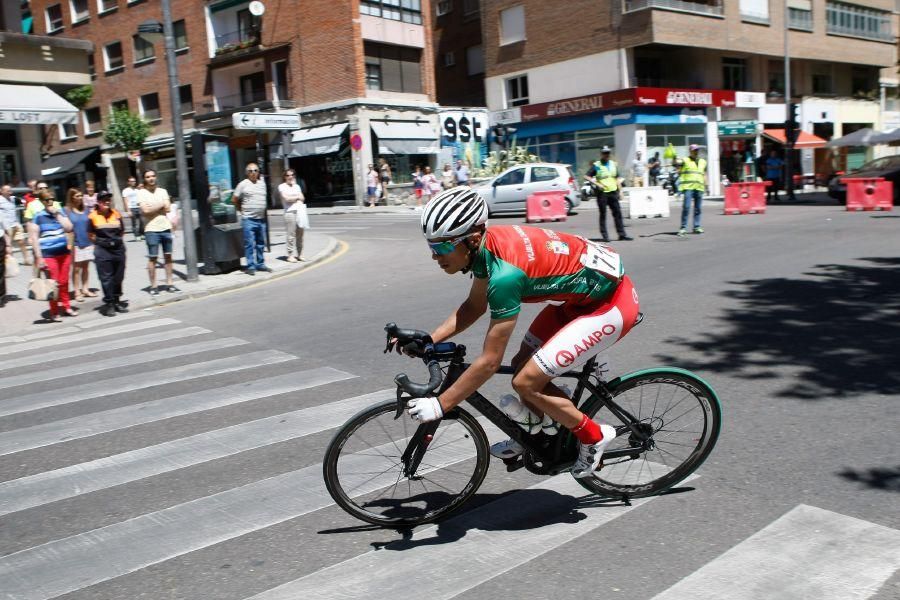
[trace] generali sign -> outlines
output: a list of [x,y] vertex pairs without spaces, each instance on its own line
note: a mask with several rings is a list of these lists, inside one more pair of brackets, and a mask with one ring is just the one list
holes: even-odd
[[689,107],[736,107],[735,90],[701,90],[637,87],[545,103],[521,106],[521,121],[527,121],[586,113],[600,110],[630,106]]

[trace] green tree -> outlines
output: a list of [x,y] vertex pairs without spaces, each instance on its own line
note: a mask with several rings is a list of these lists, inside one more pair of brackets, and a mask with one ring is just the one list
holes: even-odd
[[125,109],[120,109],[113,112],[104,131],[104,140],[111,145],[127,152],[141,149],[145,140],[151,131],[151,126],[140,116]]
[[78,109],[81,110],[90,102],[93,94],[93,88],[89,84],[71,89],[65,93],[66,100]]

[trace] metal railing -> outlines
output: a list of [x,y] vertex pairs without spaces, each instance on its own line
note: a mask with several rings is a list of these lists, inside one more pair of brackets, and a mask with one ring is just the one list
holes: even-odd
[[260,31],[256,29],[243,29],[245,30],[233,31],[215,36],[216,48],[216,55],[259,45],[260,41]]
[[259,103],[267,102],[268,100],[265,88],[252,89],[249,93],[236,94],[224,96],[216,96],[216,100],[219,111],[234,110],[241,108],[249,107]]
[[648,9],[658,8],[705,15],[718,16],[724,16],[724,8],[722,0],[715,0],[711,2],[706,2],[686,0],[624,0],[624,12],[630,12]]

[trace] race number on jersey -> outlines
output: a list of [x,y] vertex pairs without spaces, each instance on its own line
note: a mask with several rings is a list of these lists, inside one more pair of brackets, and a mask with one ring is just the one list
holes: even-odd
[[610,248],[587,240],[585,253],[581,257],[581,261],[584,266],[600,273],[605,277],[614,281],[618,281],[621,277],[621,260],[619,255]]

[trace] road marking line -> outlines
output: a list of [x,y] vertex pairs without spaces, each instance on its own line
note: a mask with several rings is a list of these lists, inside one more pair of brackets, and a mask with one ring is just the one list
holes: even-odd
[[174,340],[210,333],[210,330],[199,327],[188,327],[183,329],[170,330],[139,336],[106,341],[95,344],[75,345],[65,349],[54,351],[46,351],[30,356],[0,360],[0,371],[55,360],[69,358],[78,358],[82,359],[95,353],[116,350],[148,344]]
[[724,598],[731,600],[791,600],[810,598],[818,600],[863,600],[872,596],[900,566],[900,531],[852,517],[806,505],[799,505],[789,512],[657,596],[652,600],[720,600]]
[[[0,455],[4,455],[83,438],[130,427],[281,394],[319,386],[356,377],[348,373],[328,367],[322,367],[223,387],[204,390],[85,415],[11,431],[0,434]],[[254,368],[292,360],[297,357],[277,351],[268,350],[225,359],[219,366],[218,372],[230,372]]]
[[394,600],[448,600],[559,547],[649,502],[655,498],[633,500],[630,506],[603,502],[587,492],[568,474],[561,474],[432,527],[416,532],[411,539],[396,542],[394,547],[368,552],[254,596],[252,600],[294,600],[298,598],[313,598],[317,600],[387,598]]
[[184,438],[18,479],[0,483],[0,516],[199,464],[258,448],[309,435],[339,426],[357,412],[371,405],[391,398],[396,393],[393,388],[313,407],[290,412]]
[[[3,355],[69,343],[73,341],[83,340],[88,336],[84,331],[79,334],[55,337],[33,341],[23,342],[0,347],[0,355]],[[97,330],[90,333],[90,339],[98,337],[128,333],[135,331],[166,326],[181,323],[177,319],[163,318],[139,322]]]
[[57,368],[47,369],[0,378],[0,389],[44,382],[121,367],[131,367],[138,365],[144,366],[154,361],[214,351],[247,344],[250,342],[237,338],[220,338],[189,344],[171,346],[134,354],[116,356],[101,360],[84,360],[67,365],[63,368]]
[[[93,530],[64,538],[0,557],[0,576],[7,597],[19,600],[45,600],[100,583],[179,556],[296,518],[333,504],[322,479],[322,464],[311,466]],[[439,469],[454,463],[435,465]],[[471,440],[464,440],[466,446],[471,446]]]

